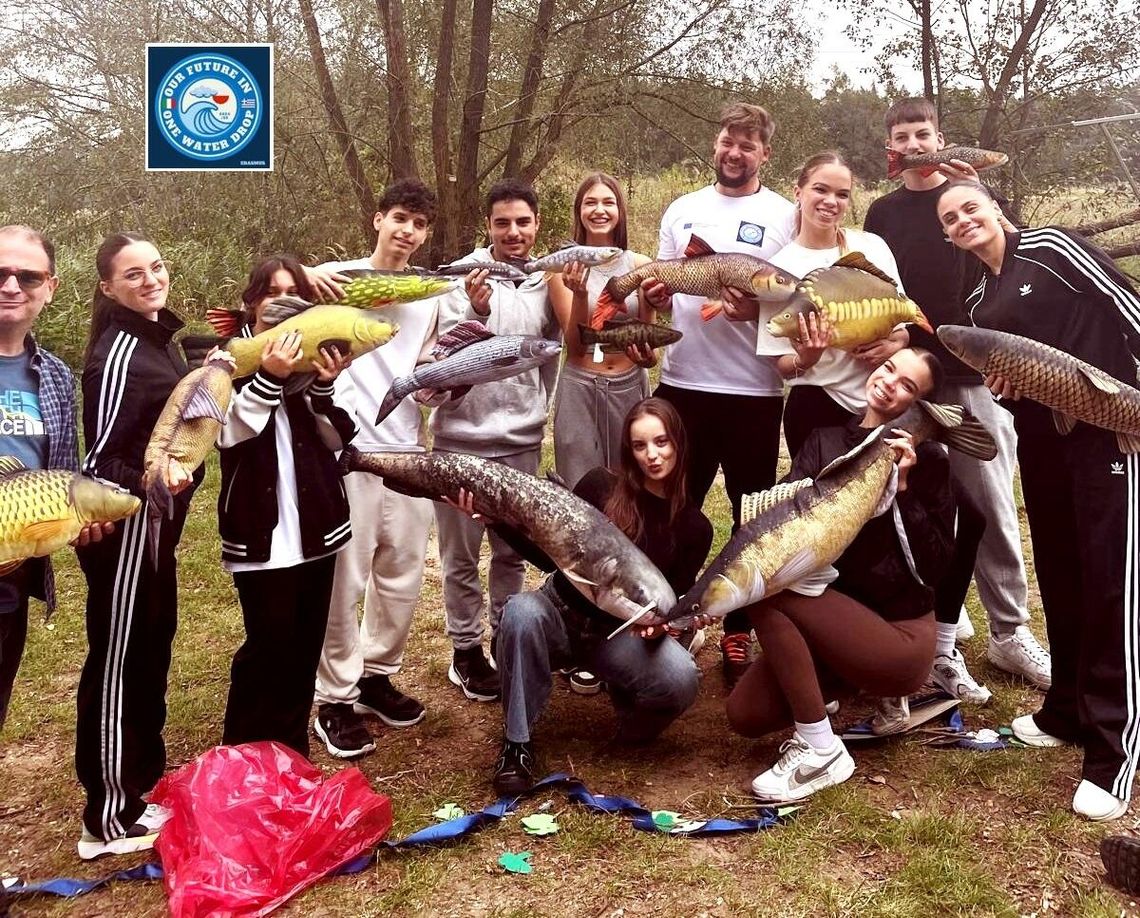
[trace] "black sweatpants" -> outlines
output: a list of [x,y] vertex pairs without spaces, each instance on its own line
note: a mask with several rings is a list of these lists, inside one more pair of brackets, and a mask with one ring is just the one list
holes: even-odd
[[972,579],[979,546],[987,526],[985,513],[977,504],[976,499],[951,475],[951,484],[957,510],[954,548],[945,574],[935,587],[935,618],[937,622],[945,624],[957,623]]
[[854,415],[831,397],[823,387],[810,385],[791,386],[783,413],[783,429],[790,456],[794,459],[811,433],[817,428],[846,425]]
[[166,717],[166,694],[173,639],[177,628],[177,592],[175,551],[185,521],[186,501],[175,501],[175,519],[163,520],[155,569],[146,546],[146,502],[137,514],[118,524],[113,535],[76,551],[87,582],[86,628],[89,649],[79,682],[75,762],[77,774],[86,791],[87,800],[83,816],[85,826],[94,835],[107,841],[122,836],[146,809],[142,797],[152,789],[165,770],[166,755],[162,732]]
[[336,561],[335,554],[287,568],[233,573],[242,609],[247,639],[234,655],[222,742],[227,745],[273,739],[309,756],[308,719],[314,696],[316,673],[325,636]]
[[[716,393],[678,388],[661,383],[653,394],[669,401],[677,410],[686,428],[689,447],[689,467],[688,484],[690,497],[698,506],[702,504],[715,478],[718,467],[724,470],[725,488],[732,507],[734,533],[739,528],[741,499],[744,494],[768,489],[775,483],[783,400],[781,396],[754,396]],[[737,610],[724,617],[725,633],[746,632],[751,628],[746,616]]]
[[15,680],[26,641],[28,622],[28,608],[29,594],[27,562],[7,576],[0,578],[0,731],[4,727]]
[[1041,595],[1052,658],[1052,684],[1034,721],[1042,731],[1084,746],[1083,778],[1127,801],[1130,797],[1140,744],[1140,558],[1137,527],[1140,522],[1140,456],[1120,454],[1112,433],[1079,423],[1068,436],[1019,429],[1018,460],[1033,549],[1034,568]]

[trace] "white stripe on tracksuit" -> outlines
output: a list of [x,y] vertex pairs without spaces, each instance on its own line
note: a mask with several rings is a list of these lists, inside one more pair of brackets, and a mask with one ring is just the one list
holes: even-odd
[[101,764],[105,793],[101,822],[104,838],[111,839],[124,835],[128,828],[119,821],[119,814],[126,801],[121,779],[122,765],[123,673],[133,617],[140,571],[146,554],[145,538],[146,506],[145,500],[140,511],[125,521],[123,534],[112,593],[107,652],[104,665],[101,722]]
[[1140,524],[1138,513],[1140,506],[1140,455],[1126,454],[1127,493],[1125,555],[1125,577],[1123,601],[1123,631],[1124,672],[1127,715],[1122,736],[1124,760],[1113,782],[1111,792],[1117,797],[1126,801],[1130,800],[1132,787],[1140,757],[1140,637],[1140,573],[1137,569],[1137,541]]
[[99,453],[105,445],[113,429],[126,387],[130,361],[139,339],[121,330],[117,335],[110,349],[101,385],[98,410],[99,426],[95,443],[90,446],[83,468],[85,472],[94,473],[97,468],[97,462]]

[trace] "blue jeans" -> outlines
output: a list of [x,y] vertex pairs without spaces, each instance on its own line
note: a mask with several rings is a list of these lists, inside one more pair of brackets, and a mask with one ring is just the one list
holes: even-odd
[[601,626],[584,635],[566,619],[578,617],[561,602],[549,579],[538,591],[512,595],[505,604],[496,642],[496,656],[500,678],[506,738],[514,742],[529,742],[532,728],[549,701],[553,668],[578,664],[606,681],[618,718],[616,738],[624,742],[643,742],[654,738],[695,701],[698,687],[698,670],[690,654],[671,638],[646,640],[627,630],[608,642],[604,636],[612,628]]

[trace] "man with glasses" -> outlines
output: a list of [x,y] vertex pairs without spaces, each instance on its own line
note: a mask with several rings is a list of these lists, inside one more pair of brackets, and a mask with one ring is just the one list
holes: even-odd
[[[51,300],[58,285],[53,244],[35,229],[20,225],[0,226],[0,456],[13,456],[26,467],[79,470],[73,377],[66,365],[36,343],[30,331],[42,310]],[[50,559],[31,559],[0,577],[0,730],[5,722],[12,689],[26,639],[29,595],[44,600],[50,613],[54,607],[54,584]],[[98,541],[114,528],[95,524],[85,528],[78,542]]]

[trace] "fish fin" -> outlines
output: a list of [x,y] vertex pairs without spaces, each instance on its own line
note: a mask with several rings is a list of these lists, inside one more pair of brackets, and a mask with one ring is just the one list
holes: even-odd
[[789,585],[786,589],[801,595],[815,597],[821,595],[838,577],[838,570],[830,564],[824,566],[800,579],[796,583]]
[[23,527],[21,534],[21,539],[40,541],[54,539],[71,524],[70,518],[60,519],[42,520],[30,523]]
[[494,333],[489,330],[483,323],[473,320],[467,320],[458,324],[439,339],[431,353],[436,360],[441,360],[474,343],[495,337]]
[[1118,384],[1112,378],[1093,367],[1085,365],[1078,365],[1078,369],[1087,380],[1098,390],[1106,394],[1113,395],[1118,395],[1121,391]]
[[294,373],[289,376],[282,390],[284,395],[293,395],[303,391],[309,387],[316,378],[317,374],[311,371]]
[[920,308],[916,304],[915,309],[915,317],[912,321],[921,328],[931,334],[934,334],[934,328]]
[[598,343],[598,330],[579,323],[577,327],[578,328],[580,343],[585,347],[589,347]]
[[558,474],[555,470],[552,469],[546,472],[546,479],[551,482],[559,486],[568,490],[571,490],[570,486],[562,476]]
[[603,325],[603,330],[616,329],[632,324],[636,324],[640,321],[633,318],[627,313],[619,312],[612,317],[606,320]]
[[1060,435],[1067,435],[1072,431],[1076,423],[1076,419],[1070,415],[1065,414],[1053,408],[1051,412],[1055,428]]
[[5,476],[28,470],[21,460],[14,456],[6,455],[0,457],[0,477]]
[[684,252],[684,258],[691,258],[716,254],[715,250],[704,240],[699,235],[692,234]]
[[211,418],[221,423],[225,423],[226,418],[225,413],[221,408],[212,394],[202,383],[194,387],[186,404],[181,411],[181,420],[188,420],[199,418]]
[[598,584],[584,577],[572,568],[562,569],[562,573],[574,584],[579,587],[584,587],[592,589],[597,588]]
[[204,365],[206,354],[215,347],[221,347],[232,339],[210,335],[188,335],[181,338],[179,342],[188,366],[192,369],[196,369]]
[[374,424],[378,425],[392,413],[405,397],[398,394],[398,390],[402,390],[403,386],[411,382],[411,377],[402,377],[394,380],[382,400]]
[[712,320],[723,311],[724,305],[723,301],[719,300],[710,300],[702,304],[700,308],[700,314],[702,321],[707,322]]
[[261,324],[272,327],[281,323],[312,308],[315,304],[299,297],[293,296],[280,296],[273,299],[263,307],[259,317]]
[[345,276],[353,280],[360,280],[381,277],[404,276],[417,272],[406,270],[388,270],[372,268],[354,268],[350,269],[341,269],[336,272]]
[[897,290],[897,281],[870,262],[862,252],[852,251],[837,260],[831,267],[844,267],[857,269],[872,275],[889,284]]
[[820,561],[812,547],[808,546],[800,549],[772,574],[766,583],[765,595],[771,595],[786,589],[791,589],[800,584],[810,582],[813,574],[820,569]]
[[981,422],[961,405],[933,403],[921,399],[916,403],[939,424],[935,438],[964,454],[984,460],[992,460],[997,454],[997,446],[991,434]]
[[472,389],[472,385],[462,385],[448,389],[448,391],[452,400],[461,398],[467,394]]
[[246,324],[246,316],[242,310],[235,310],[212,308],[206,311],[205,318],[217,335],[225,337],[232,337],[239,334],[241,327]]
[[897,178],[904,170],[902,164],[903,154],[889,148],[886,152],[887,160],[887,178],[892,179]]
[[317,349],[318,353],[322,350],[336,350],[340,356],[345,357],[352,355],[351,342],[346,339],[329,338],[321,340],[318,344]]
[[847,452],[837,457],[826,465],[817,475],[815,480],[820,481],[859,455],[872,444],[876,442],[884,429],[884,426],[879,426],[871,431],[862,441]]
[[596,330],[601,330],[607,322],[619,313],[623,304],[615,302],[607,288],[601,294],[595,304],[594,311],[590,319],[590,327]]
[[579,244],[572,240],[562,240],[558,245],[554,251],[558,251],[573,247]]
[[1140,453],[1140,435],[1116,432],[1116,436],[1118,447],[1121,453],[1128,454],[1133,454]]
[[767,490],[743,495],[741,501],[741,508],[740,517],[742,526],[750,522],[775,505],[792,497],[800,491],[806,488],[810,488],[813,483],[812,479],[808,478],[802,480],[780,483]]
[[25,559],[17,559],[1,563],[0,564],[0,577],[6,576],[19,568]]

